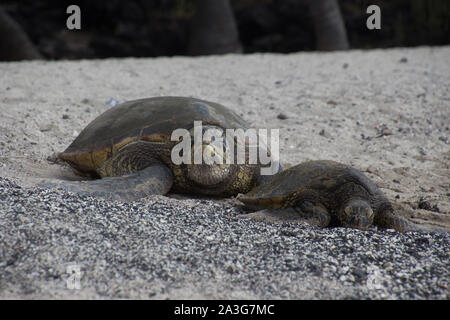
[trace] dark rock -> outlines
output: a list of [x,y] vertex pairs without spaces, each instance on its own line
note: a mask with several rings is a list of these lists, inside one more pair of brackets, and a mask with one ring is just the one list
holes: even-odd
[[433,206],[427,201],[422,197],[421,197],[418,204],[418,209],[422,209],[435,212],[440,213],[440,210],[436,203]]
[[359,268],[354,268],[352,271],[353,276],[354,276],[356,281],[359,282],[365,281],[365,280],[367,277],[367,275],[365,271]]
[[278,114],[277,118],[281,120],[284,120],[288,118],[285,114],[281,113],[279,114]]

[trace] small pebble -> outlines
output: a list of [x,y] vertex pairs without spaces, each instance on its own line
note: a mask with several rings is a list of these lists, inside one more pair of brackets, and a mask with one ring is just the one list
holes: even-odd
[[119,103],[119,101],[114,99],[115,98],[110,98],[106,103],[106,105],[115,106],[117,106]]

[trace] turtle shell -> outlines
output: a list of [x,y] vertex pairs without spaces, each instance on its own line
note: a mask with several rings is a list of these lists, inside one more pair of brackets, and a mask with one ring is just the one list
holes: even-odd
[[319,160],[317,161],[308,161],[292,167],[275,175],[264,183],[254,188],[248,193],[239,197],[239,200],[243,202],[247,207],[256,209],[263,208],[276,208],[283,207],[285,201],[292,198],[296,194],[300,194],[309,190],[314,190],[325,196],[329,195],[337,190],[344,184],[350,182],[356,183],[366,189],[370,196],[379,195],[383,195],[378,188],[370,179],[357,170],[343,164],[328,160]]
[[125,102],[108,110],[92,121],[69,146],[65,151],[59,154],[59,158],[68,162],[79,171],[87,173],[94,172],[119,149],[128,144],[139,140],[163,143],[170,143],[173,130],[180,128],[190,130],[196,120],[202,121],[202,125],[215,125],[225,129],[246,128],[247,124],[236,114],[219,104],[189,97],[155,97]]

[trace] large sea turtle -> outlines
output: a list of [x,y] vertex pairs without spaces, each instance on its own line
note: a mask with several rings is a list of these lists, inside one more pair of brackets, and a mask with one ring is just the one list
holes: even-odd
[[346,165],[328,160],[320,160],[301,163],[273,176],[264,183],[254,188],[247,194],[238,196],[239,200],[244,203],[247,208],[260,211],[244,215],[261,219],[275,220],[280,219],[301,219],[313,225],[322,227],[331,226],[341,226],[362,229],[366,229],[373,224],[386,228],[391,228],[401,232],[410,230],[417,231],[447,231],[439,228],[433,228],[412,223],[394,212],[392,205],[379,188],[367,177],[357,170]]
[[[126,102],[108,110],[92,121],[65,150],[57,156],[75,169],[77,173],[101,179],[76,182],[62,181],[57,183],[42,182],[42,186],[57,186],[71,191],[109,198],[117,198],[132,200],[154,194],[165,194],[171,190],[175,192],[219,196],[228,196],[243,192],[248,192],[261,178],[258,164],[218,164],[175,164],[171,158],[172,148],[179,142],[170,140],[174,129],[187,129],[194,138],[194,120],[202,121],[203,130],[215,128],[221,130],[230,129],[247,128],[247,123],[237,115],[220,104],[188,97],[156,97]],[[224,156],[225,149],[208,142],[202,141],[202,151],[209,151]]]

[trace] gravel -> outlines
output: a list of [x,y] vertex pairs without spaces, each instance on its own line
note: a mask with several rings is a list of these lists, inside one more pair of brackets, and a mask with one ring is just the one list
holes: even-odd
[[[34,189],[21,187],[8,179],[0,178],[0,298],[78,298],[233,299],[449,299],[449,234],[398,233],[391,230],[376,230],[362,231],[344,228],[320,229],[297,223],[270,223],[236,218],[243,210],[229,203],[198,199],[180,200],[159,196],[131,203],[107,201],[57,190]],[[81,270],[80,289],[67,288],[68,268],[76,264]]]

